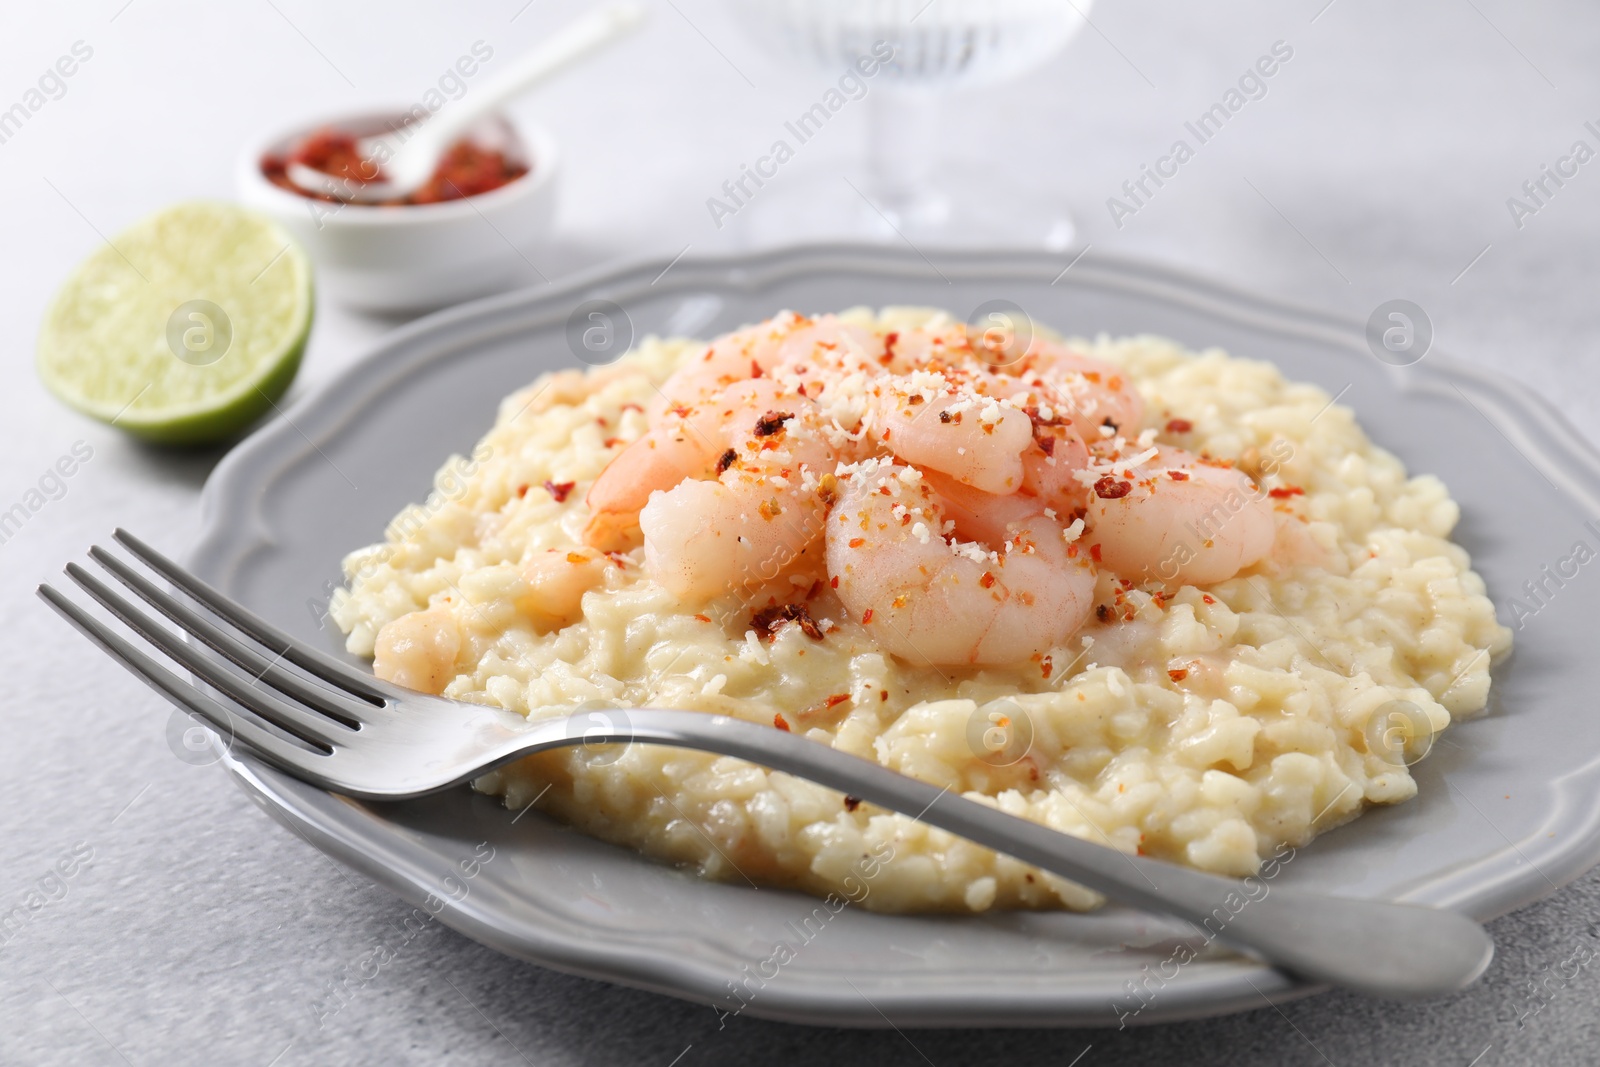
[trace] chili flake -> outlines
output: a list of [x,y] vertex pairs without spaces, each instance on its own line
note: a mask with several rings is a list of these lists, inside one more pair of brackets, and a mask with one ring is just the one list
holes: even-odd
[[1107,475],[1099,479],[1094,486],[1096,494],[1103,499],[1116,499],[1126,496],[1132,489],[1131,482],[1117,479],[1113,476]]
[[564,502],[575,486],[575,482],[570,482],[555,483],[547,479],[543,484],[543,488],[551,495],[555,502],[560,503]]
[[784,422],[794,417],[794,413],[770,411],[765,415],[759,418],[754,426],[754,434],[758,437],[766,437],[774,435],[782,430]]
[[778,631],[786,623],[794,623],[809,637],[815,640],[823,640],[823,634],[809,614],[809,610],[805,603],[793,603],[782,605],[774,605],[763,608],[754,613],[752,617],[752,628],[770,640],[776,637]]

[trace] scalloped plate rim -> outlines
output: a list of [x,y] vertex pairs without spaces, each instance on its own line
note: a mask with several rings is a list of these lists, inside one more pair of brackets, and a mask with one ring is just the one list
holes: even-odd
[[[323,436],[336,433],[367,404],[461,346],[494,334],[530,329],[561,314],[566,299],[712,287],[749,291],[841,262],[852,270],[937,279],[936,263],[877,246],[819,243],[752,254],[643,260],[597,268],[566,282],[487,298],[426,316],[378,338],[362,357],[300,399],[224,457],[205,484],[201,501],[202,532],[188,559],[197,572],[225,590],[253,551],[276,544],[253,489],[305,456]],[[1395,898],[1462,908],[1484,921],[1541,898],[1600,862],[1600,799],[1583,805],[1581,786],[1600,780],[1600,754],[1547,783],[1551,801],[1545,820],[1524,838],[1465,866],[1423,877]],[[1398,391],[1454,392],[1498,428],[1529,462],[1595,515],[1600,515],[1600,456],[1556,409],[1518,383],[1433,350],[1424,363],[1388,371]],[[1179,303],[1240,324],[1320,342],[1370,359],[1358,321],[1236,289],[1163,265],[1099,254],[1068,266],[1080,281]],[[512,935],[476,908],[450,907],[439,920],[492,947],[561,970],[715,1005],[727,972],[668,954],[646,961],[627,955],[627,937],[599,949],[606,928],[594,926],[582,937]],[[973,990],[934,989],[902,974],[872,1002],[897,1013],[899,1025],[1105,1025],[1106,990],[1065,998],[1062,991],[1009,991],[1007,1002],[974,1004]],[[415,903],[427,892],[426,881],[396,861],[380,864],[347,823],[332,816],[355,806],[289,779],[249,758],[228,754],[224,761],[236,781],[274,816],[314,835],[319,846]],[[1322,989],[1243,960],[1208,964],[1139,1025],[1213,1015],[1308,995]],[[837,994],[837,978],[817,974],[810,983],[772,984],[748,1015],[821,1025],[885,1026],[876,1009]],[[933,253],[969,278],[1016,275],[1038,282],[1056,269],[1059,259],[1043,254],[991,251]],[[669,266],[676,275],[667,286],[656,285]]]

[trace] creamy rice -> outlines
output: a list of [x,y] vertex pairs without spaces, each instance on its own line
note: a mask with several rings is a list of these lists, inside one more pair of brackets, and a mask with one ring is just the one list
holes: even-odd
[[[1148,428],[1186,420],[1185,446],[1260,472],[1278,510],[1293,512],[1303,558],[1321,558],[1319,567],[1256,566],[1225,582],[1159,597],[1100,574],[1097,618],[1049,655],[1002,668],[932,668],[888,656],[825,589],[810,602],[822,641],[791,625],[758,636],[746,602],[682,607],[641,571],[642,549],[621,555],[582,600],[582,619],[562,627],[520,609],[520,563],[536,551],[577,547],[588,514],[583,494],[618,448],[647,429],[642,409],[696,341],[647,339],[614,366],[548,376],[508,398],[474,454],[446,463],[429,498],[394,519],[383,543],[351,553],[331,611],[352,652],[371,657],[379,630],[392,620],[431,607],[460,638],[443,695],[546,718],[585,707],[683,707],[775,725],[1068,833],[1227,875],[1249,875],[1281,845],[1300,846],[1372,805],[1402,802],[1417,792],[1407,766],[1452,721],[1486,706],[1492,661],[1511,645],[1464,550],[1447,540],[1460,511],[1437,478],[1408,474],[1318,387],[1287,382],[1271,364],[1189,351],[1159,337],[1100,338],[1072,344],[1127,371],[1146,399]],[[893,856],[876,869],[865,906],[886,912],[1095,906],[1099,895],[913,820],[735,759],[641,744],[541,754],[485,776],[476,785],[517,809],[532,803],[587,832],[714,877],[860,897],[856,874],[862,856]],[[1395,700],[1415,707],[1404,759],[1377,746]],[[879,324],[911,326],[929,320],[929,311],[886,309]],[[984,734],[1004,724],[1014,747],[995,755]],[[860,308],[840,317],[871,324]]]

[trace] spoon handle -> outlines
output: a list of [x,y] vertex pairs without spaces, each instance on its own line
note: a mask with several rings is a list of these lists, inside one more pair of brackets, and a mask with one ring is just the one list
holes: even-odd
[[528,89],[560,72],[630,32],[645,20],[645,6],[631,2],[612,4],[569,23],[480,88],[477,93],[438,113],[423,124],[414,138],[401,151],[413,150],[421,145],[436,151],[444,147],[478,120]]

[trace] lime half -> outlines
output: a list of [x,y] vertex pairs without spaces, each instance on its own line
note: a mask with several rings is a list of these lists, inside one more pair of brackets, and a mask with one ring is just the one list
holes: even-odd
[[305,254],[278,225],[252,212],[223,203],[195,202],[176,205],[134,225],[95,252],[71,274],[47,312],[38,343],[38,370],[47,388],[72,407],[150,441],[180,444],[216,442],[236,436],[280,399],[296,374],[312,320],[313,294],[310,264]]

